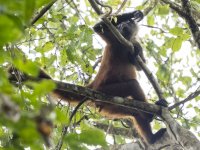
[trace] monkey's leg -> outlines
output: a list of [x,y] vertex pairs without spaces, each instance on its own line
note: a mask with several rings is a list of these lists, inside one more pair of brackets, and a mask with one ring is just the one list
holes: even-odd
[[[145,141],[146,142],[151,144],[153,143],[163,135],[164,131],[163,129],[159,131],[155,134],[153,134],[151,129],[150,122],[152,119],[153,115],[148,113],[140,112],[137,110],[122,107],[116,106],[112,104],[100,104],[102,108],[101,109],[100,113],[104,115],[109,118],[129,118],[133,121],[134,125],[137,130],[139,134]],[[126,97],[130,96],[136,99],[137,100],[144,102],[146,101],[144,94],[137,80],[128,80],[130,81],[116,83],[110,84],[105,85],[98,89],[100,91],[113,96],[117,96]]]
[[[106,84],[99,86],[101,87],[94,87],[89,85],[88,87],[106,94],[109,95],[113,96],[128,97],[132,97],[132,87],[136,84],[132,84],[137,80],[132,79],[134,80],[123,81],[125,82],[108,83],[104,83]],[[124,118],[124,116],[129,116],[133,115],[134,112],[136,112],[138,111],[130,108],[121,107],[113,104],[104,103],[100,102],[98,102],[97,101],[96,106],[100,108],[100,113],[109,118]],[[137,90],[137,88],[135,91],[137,96],[138,93],[138,97],[140,97],[140,99],[144,99],[145,98],[143,92],[144,91],[139,91],[142,89]],[[130,101],[133,101],[133,99],[130,99]],[[141,96],[139,96],[140,94]]]
[[141,69],[141,68],[137,61],[136,62],[136,57],[139,55],[145,64],[146,62],[143,52],[143,49],[140,44],[140,43],[136,41],[133,43],[134,49],[134,53],[129,52],[128,57],[129,61],[134,65],[135,65],[138,71],[142,70]]
[[152,132],[151,125],[150,127],[150,123],[147,119],[146,121],[146,117],[142,116],[144,115],[142,114],[143,115],[139,114],[135,116],[134,115],[133,121],[134,125],[136,128],[140,136],[144,139],[146,143],[152,144],[154,143],[161,138],[166,131],[166,129],[164,128],[161,129],[154,134]]
[[[102,85],[104,86],[97,87],[95,90],[100,91],[104,93],[112,96],[129,97],[145,102],[145,96],[139,84],[136,79],[131,79],[133,80],[128,80],[123,82],[111,83]],[[102,114],[110,118],[124,118],[124,116],[132,116],[138,113],[138,110],[124,107],[122,107],[112,104],[98,102],[97,104],[96,102],[97,107],[99,107]],[[91,88],[95,88],[96,87],[89,87]],[[130,101],[132,100],[131,98]]]

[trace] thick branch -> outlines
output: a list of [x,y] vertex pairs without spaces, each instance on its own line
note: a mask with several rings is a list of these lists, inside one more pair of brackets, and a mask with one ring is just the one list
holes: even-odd
[[61,81],[54,81],[57,87],[57,89],[68,92],[75,93],[75,94],[83,96],[94,101],[98,101],[100,102],[112,104],[131,109],[135,110],[136,109],[142,111],[159,115],[161,110],[161,106],[160,106],[153,104],[142,102],[138,100],[131,100],[126,98],[109,96],[100,92],[98,92],[88,88],[72,84],[60,82]]
[[200,31],[198,27],[197,23],[193,17],[191,11],[191,6],[189,1],[187,0],[182,0],[182,8],[184,12],[185,10],[186,15],[184,17],[186,21],[189,26],[190,30],[197,45],[200,50]]
[[176,141],[176,143],[180,145],[183,149],[186,149],[199,150],[200,144],[199,140],[187,129],[184,128],[179,125],[176,121],[171,115],[168,110],[169,109],[163,108],[162,111],[162,115],[161,115],[163,119],[165,124],[166,124],[168,133],[171,139],[173,139],[170,141]]
[[172,9],[177,12],[180,16],[184,16],[186,14],[182,11],[181,6],[177,5],[176,3],[169,0],[162,0],[164,3],[169,5],[171,9]]

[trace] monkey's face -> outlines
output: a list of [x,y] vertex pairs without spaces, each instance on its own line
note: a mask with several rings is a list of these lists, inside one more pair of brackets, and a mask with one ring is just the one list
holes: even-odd
[[138,31],[138,27],[137,23],[133,20],[132,19],[125,22],[120,23],[117,27],[117,28],[119,31],[124,37],[125,38],[130,41],[131,39],[137,35]]

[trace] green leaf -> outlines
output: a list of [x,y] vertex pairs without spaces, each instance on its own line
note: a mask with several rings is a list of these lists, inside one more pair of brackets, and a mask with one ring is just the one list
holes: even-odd
[[158,14],[161,15],[165,15],[169,14],[169,5],[160,5],[158,9]]
[[173,52],[177,52],[181,47],[182,46],[182,42],[183,42],[181,38],[178,37],[174,39],[172,47]]
[[25,0],[24,4],[25,2],[24,11],[24,17],[26,25],[28,23],[29,23],[32,18],[34,10],[35,10],[35,5],[36,1],[34,0]]
[[82,144],[92,145],[90,146],[95,146],[99,145],[103,147],[105,149],[107,149],[107,145],[105,139],[105,135],[101,130],[92,128],[91,130],[91,128],[89,129],[83,130],[80,134],[76,134],[74,133],[68,134],[65,138],[65,139],[67,142],[68,146],[72,149],[74,149],[74,150],[78,148],[79,149],[85,149],[84,145]]
[[66,136],[65,137],[66,144],[68,145],[71,150],[86,150],[87,148],[83,145],[82,144],[80,140],[79,139],[79,134],[73,133],[71,133]]
[[200,113],[198,112],[200,111],[198,107],[195,106],[194,109],[196,113]]
[[47,52],[53,49],[54,47],[53,43],[51,42],[47,42],[42,46],[42,50],[40,51],[45,52]]
[[66,50],[65,49],[61,49],[63,50],[60,50],[61,55],[60,56],[60,64],[61,66],[65,66],[67,61],[68,61],[67,56]]
[[200,4],[200,0],[193,0],[195,1]]
[[13,122],[7,119],[3,119],[3,117],[0,117],[0,124],[3,122],[4,125],[2,126],[6,127],[7,132],[8,131],[10,131],[11,135],[9,136],[12,137],[9,141],[9,145],[7,145],[10,149],[10,147],[14,147],[14,149],[20,149],[20,150],[24,149],[23,146],[26,147],[28,144],[28,146],[37,145],[39,150],[40,150],[42,146],[42,141],[41,143],[39,142],[43,140],[41,138],[41,137],[37,131],[36,125],[33,119],[34,118],[28,118],[28,117],[24,115],[23,114],[18,122]]
[[126,139],[123,137],[119,135],[115,135],[115,139],[116,143],[121,144],[122,144],[126,143]]
[[154,26],[153,25],[155,24],[154,17],[153,15],[149,15],[147,18],[147,21],[148,25]]
[[191,104],[187,105],[187,108],[193,108],[193,106],[194,105]]
[[0,93],[3,92],[3,93],[12,94],[14,89],[13,88],[9,81],[8,82],[7,76],[4,70],[0,67]]
[[169,77],[169,73],[165,65],[160,65],[158,71],[157,70],[156,74],[160,80],[164,81],[168,81]]
[[1,19],[0,24],[0,46],[8,42],[12,42],[18,39],[22,36],[22,29],[21,31],[22,24],[19,24],[19,21],[17,21],[21,19],[14,16],[10,17],[12,16],[1,15],[0,13],[0,21]]
[[181,39],[184,41],[188,40],[191,36],[190,34],[184,33],[181,35]]
[[38,9],[40,7],[46,5],[52,1],[53,0],[37,0],[36,3]]
[[37,83],[35,82],[27,82],[26,84],[33,87],[34,89],[33,95],[37,96],[41,96],[47,94],[52,91],[56,87],[54,82],[50,80],[43,80]]
[[173,44],[174,40],[174,38],[165,38],[165,42],[163,47],[167,49],[167,48],[171,48]]
[[159,130],[161,127],[160,123],[157,121],[155,121],[154,124],[154,126],[153,126],[155,130]]
[[175,27],[171,29],[170,28],[169,32],[174,35],[178,36],[181,35],[181,37],[183,33],[183,29],[179,27]]
[[104,147],[106,147],[105,135],[101,130],[93,128],[89,128],[91,129],[83,130],[82,133],[80,135],[80,140],[84,143],[86,144],[95,146],[100,145]]
[[162,56],[166,57],[167,53],[167,49],[165,47],[161,47],[161,50],[159,51]]
[[187,85],[185,86],[191,85],[192,79],[191,77],[187,76],[184,76],[180,77],[181,82],[185,85]]
[[2,64],[6,62],[11,62],[11,58],[12,59],[8,51],[6,51],[2,49],[0,49],[0,57],[1,55],[0,60],[0,64]]
[[34,77],[38,76],[39,70],[38,66],[33,62],[29,60],[24,61],[19,59],[15,59],[17,60],[14,60],[14,64],[16,68],[25,73],[29,75]]
[[60,124],[65,123],[65,124],[69,122],[69,118],[67,114],[66,116],[67,112],[66,110],[68,109],[62,110],[61,109],[56,107],[55,109],[56,115],[56,120],[58,124]]
[[186,91],[180,88],[178,88],[178,90],[176,92],[177,96],[182,97],[184,97],[185,92]]
[[55,55],[51,55],[48,59],[48,61],[45,61],[45,65],[47,68],[52,66],[52,65],[57,58],[57,56]]

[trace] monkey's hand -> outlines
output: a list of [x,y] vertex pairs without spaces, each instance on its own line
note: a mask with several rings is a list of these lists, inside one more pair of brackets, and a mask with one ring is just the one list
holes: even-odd
[[145,15],[141,12],[143,11],[137,10],[133,12],[133,19],[138,22],[142,20],[144,16]]
[[140,56],[144,63],[146,63],[146,61],[143,54],[143,50],[140,44],[138,43],[140,42],[136,42],[133,44],[134,48],[134,53],[132,53],[130,52],[128,57],[130,62],[134,65],[135,65],[138,71],[142,70],[141,69],[140,65],[137,63],[136,58],[138,55]]
[[[166,100],[165,99],[161,99],[159,100],[154,104],[165,107],[168,107],[168,104]],[[152,122],[153,120],[156,116],[153,114],[147,114],[147,118],[148,122]]]
[[168,104],[166,100],[165,99],[161,99],[159,100],[154,104],[161,106],[166,107],[168,107]]

